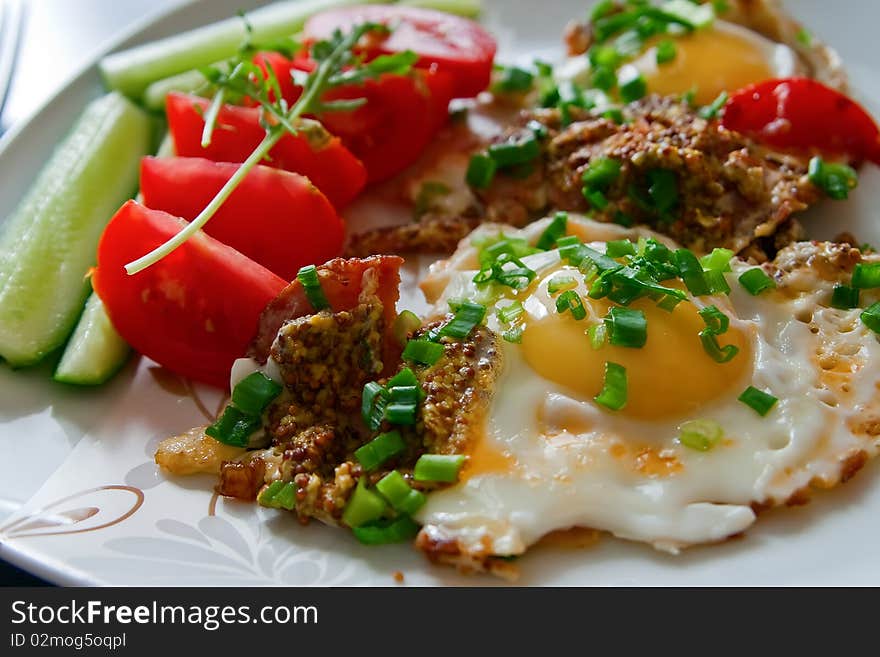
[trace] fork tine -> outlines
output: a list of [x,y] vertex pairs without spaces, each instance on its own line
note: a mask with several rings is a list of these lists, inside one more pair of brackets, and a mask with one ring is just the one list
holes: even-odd
[[24,21],[25,7],[22,0],[0,0],[2,4],[2,21],[0,21],[0,116],[1,118],[8,97],[20,47],[20,39]]

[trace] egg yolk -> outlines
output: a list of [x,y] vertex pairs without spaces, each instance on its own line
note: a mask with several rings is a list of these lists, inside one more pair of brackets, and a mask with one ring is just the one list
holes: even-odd
[[740,34],[716,29],[706,29],[673,38],[677,52],[674,59],[661,65],[656,62],[656,44],[669,36],[656,37],[648,43],[649,47],[645,53],[633,63],[646,79],[648,91],[664,95],[679,95],[695,89],[695,102],[702,105],[709,105],[724,91],[732,92],[748,85],[775,77],[774,67],[767,50],[754,40]]
[[592,349],[586,330],[604,316],[611,305],[609,301],[584,299],[590,306],[591,319],[577,321],[568,313],[561,315],[552,311],[547,317],[528,323],[522,337],[522,349],[526,362],[542,377],[570,389],[583,399],[592,400],[603,388],[606,361],[614,362],[626,368],[628,393],[626,406],[619,412],[626,416],[643,420],[674,416],[694,415],[702,407],[737,385],[751,364],[749,342],[745,335],[732,326],[718,340],[720,345],[735,344],[741,351],[729,363],[719,364],[706,353],[699,338],[699,332],[706,327],[694,303],[681,303],[671,313],[661,309],[650,299],[637,300],[630,307],[644,311],[647,322],[647,342],[643,348],[620,347],[607,343],[599,349]]

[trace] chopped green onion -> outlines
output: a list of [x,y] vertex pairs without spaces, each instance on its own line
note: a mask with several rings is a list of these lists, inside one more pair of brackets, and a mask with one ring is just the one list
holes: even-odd
[[644,311],[619,307],[612,307],[604,319],[611,345],[632,348],[642,348],[647,342],[647,323]]
[[582,183],[587,187],[603,190],[608,188],[620,177],[622,165],[620,161],[603,157],[599,157],[592,160],[581,176]]
[[548,293],[552,295],[562,291],[570,290],[577,287],[577,281],[573,276],[565,275],[556,275],[549,281],[547,289]]
[[358,479],[357,487],[345,507],[342,518],[343,522],[350,527],[356,528],[378,519],[384,514],[387,506],[382,497],[376,493],[367,489],[366,484],[366,477],[362,476]]
[[769,412],[778,402],[777,398],[750,385],[739,397],[738,400],[745,404],[762,416],[766,416]]
[[536,276],[536,272],[527,266],[518,258],[507,253],[503,253],[490,264],[479,271],[472,280],[479,285],[485,285],[493,281],[517,290],[525,289]]
[[375,485],[378,491],[391,505],[395,511],[409,515],[414,515],[424,504],[427,498],[424,494],[411,488],[403,476],[396,469],[384,477]]
[[734,345],[728,345],[721,347],[718,342],[717,337],[727,332],[729,325],[729,317],[713,305],[701,309],[699,313],[707,327],[699,333],[702,344],[707,354],[717,363],[726,363],[733,359],[739,352],[739,348]]
[[377,430],[381,424],[384,417],[385,409],[388,402],[388,394],[386,390],[376,382],[368,382],[364,387],[362,397],[362,417],[366,425],[372,430]]
[[593,88],[605,91],[610,91],[616,85],[617,79],[616,73],[613,69],[602,66],[593,68],[590,83]]
[[720,424],[712,420],[699,419],[686,422],[681,425],[679,436],[679,442],[686,447],[699,451],[709,451],[723,439],[724,435],[724,431]]
[[609,203],[605,194],[601,191],[596,189],[592,189],[588,187],[584,187],[582,191],[585,200],[587,200],[591,207],[599,211],[603,211],[608,207]]
[[285,486],[279,490],[272,500],[272,506],[276,508],[282,508],[286,510],[292,510],[295,508],[297,487],[293,481],[287,482]]
[[624,32],[618,36],[614,43],[615,48],[620,53],[622,57],[629,59],[634,57],[641,53],[644,48],[644,40],[654,35],[656,31],[650,20],[645,17],[636,24],[635,29],[631,29]]
[[502,235],[496,239],[490,238],[479,246],[479,258],[481,268],[490,268],[502,255],[509,255],[515,258],[520,258],[540,252],[540,249],[534,248],[523,238],[507,238]]
[[612,36],[634,25],[639,16],[631,12],[618,12],[606,15],[592,21],[592,25],[594,36],[597,42],[602,43]]
[[704,296],[710,294],[710,289],[705,277],[702,266],[697,258],[692,252],[687,249],[678,249],[673,254],[673,261],[678,268],[682,279],[693,296]]
[[557,212],[548,226],[541,235],[535,247],[541,250],[551,250],[556,244],[558,239],[566,235],[568,215],[564,212]]
[[677,55],[677,48],[675,42],[670,39],[665,39],[657,44],[656,51],[656,61],[659,66],[673,61]]
[[611,362],[606,362],[604,384],[602,391],[594,398],[595,402],[611,410],[618,411],[624,408],[627,402],[627,382],[626,369],[621,365]]
[[616,69],[622,62],[622,57],[615,47],[607,45],[596,44],[591,47],[587,54],[588,60],[593,68],[603,67],[609,69]]
[[520,325],[512,328],[503,332],[502,336],[504,340],[510,343],[517,343],[517,344],[522,342],[522,336],[524,331],[524,327]]
[[407,387],[418,386],[419,384],[418,378],[412,370],[411,368],[405,367],[400,370],[396,375],[389,380],[387,387],[389,389],[396,387]]
[[258,496],[257,501],[261,506],[270,507],[274,507],[274,500],[278,493],[286,486],[287,482],[280,480],[276,480],[263,487]]
[[620,108],[612,108],[607,110],[602,113],[602,117],[612,121],[618,125],[621,125],[625,122],[625,118],[623,112]]
[[858,186],[858,174],[854,169],[845,164],[837,163],[827,163],[819,156],[812,158],[809,164],[808,175],[809,181],[822,190],[830,198],[836,200],[843,200],[847,199],[851,190]]
[[422,339],[420,340],[410,340],[407,344],[403,352],[402,357],[406,360],[413,361],[424,365],[431,366],[435,364],[443,355],[445,347],[441,344]]
[[446,336],[460,339],[464,339],[468,337],[473,329],[483,321],[486,311],[486,307],[482,305],[471,302],[465,302],[456,312],[452,320],[442,327],[439,333],[440,338]]
[[493,89],[497,91],[508,93],[520,93],[530,91],[534,82],[534,76],[531,72],[515,66],[510,67],[502,67],[501,74]]
[[863,324],[876,333],[880,334],[880,302],[876,302],[861,313],[860,317]]
[[708,328],[701,330],[699,336],[705,351],[715,362],[722,364],[731,361],[739,352],[739,348],[734,345],[727,345],[723,347],[719,345],[716,333],[710,329]]
[[490,145],[488,149],[489,155],[500,168],[510,167],[531,162],[540,157],[540,147],[537,138],[532,134],[526,134],[511,138],[504,142]]
[[607,341],[607,331],[605,323],[593,325],[588,329],[587,334],[590,341],[591,347],[594,350],[598,350],[604,346]]
[[796,37],[797,41],[803,46],[808,48],[812,46],[812,42],[813,40],[812,35],[806,28],[802,28],[797,32]]
[[731,290],[730,286],[727,281],[724,272],[717,270],[708,270],[704,272],[704,276],[709,288],[711,294],[729,294]]
[[330,307],[329,303],[325,295],[321,286],[316,267],[312,264],[301,268],[297,275],[297,279],[302,285],[309,301],[315,311],[319,311]]
[[700,263],[705,270],[710,271],[714,271],[727,272],[731,271],[730,262],[734,255],[734,251],[724,248],[715,248],[712,252],[700,258]]
[[860,263],[855,265],[852,277],[852,287],[858,289],[869,289],[880,288],[880,263]]
[[756,296],[767,290],[776,288],[777,286],[774,280],[769,276],[760,268],[753,268],[743,273],[738,279],[743,288],[751,295]]
[[401,346],[405,346],[410,336],[414,333],[421,327],[422,323],[421,319],[414,313],[408,310],[403,310],[395,320],[392,331],[395,339]]
[[638,100],[644,97],[647,92],[647,84],[645,79],[641,73],[635,67],[629,66],[625,66],[618,78],[618,85],[621,99],[626,103],[630,103]]
[[700,309],[699,314],[703,319],[708,329],[717,335],[721,335],[727,332],[729,325],[729,317],[715,306],[713,305]]
[[600,0],[592,9],[590,13],[590,21],[595,21],[614,12],[616,5],[615,0]]
[[549,135],[549,130],[545,125],[534,119],[528,121],[526,127],[532,131],[535,136],[539,139],[546,139]]
[[614,223],[625,227],[631,227],[634,223],[633,218],[629,215],[621,211],[616,211],[613,220]]
[[684,300],[674,296],[667,295],[661,300],[657,303],[657,307],[667,312],[673,312],[678,305]]
[[636,249],[634,244],[629,240],[624,240],[616,240],[607,242],[606,247],[606,256],[613,258],[621,258],[625,256],[636,256]]
[[414,465],[413,476],[416,481],[453,483],[457,481],[459,472],[466,459],[464,455],[423,454]]
[[373,471],[391,459],[402,454],[406,449],[406,444],[398,431],[391,431],[378,435],[374,439],[355,450],[354,454],[356,458],[366,471]]
[[472,156],[466,174],[466,182],[471,186],[477,189],[487,189],[491,184],[497,170],[497,165],[495,160],[486,154],[479,153]]
[[232,397],[232,403],[239,409],[245,413],[256,416],[260,416],[271,401],[275,399],[283,387],[261,372],[253,372],[238,383],[233,390]]
[[500,321],[505,324],[509,324],[515,321],[525,313],[524,308],[521,302],[515,301],[509,305],[497,310],[497,315]]
[[659,214],[664,215],[674,208],[678,202],[678,180],[676,174],[672,171],[665,169],[655,169],[648,172],[647,176],[649,184],[648,192],[654,208]]
[[709,26],[715,20],[715,12],[712,4],[696,4],[688,0],[668,0],[659,7],[659,12],[663,17],[672,22],[676,22],[689,29],[700,29]]
[[695,101],[696,95],[698,91],[698,87],[694,84],[689,90],[682,94],[681,101],[686,104],[693,108],[695,107]]
[[352,529],[354,535],[359,542],[365,545],[382,545],[409,541],[417,535],[420,527],[417,523],[408,516],[404,515],[390,521],[378,521],[366,524]]
[[262,426],[261,418],[244,412],[232,405],[228,405],[219,419],[205,429],[205,434],[224,444],[241,447],[248,447],[250,436]]
[[838,284],[834,287],[830,304],[834,308],[843,310],[847,310],[859,307],[859,303],[860,289]]
[[574,290],[568,290],[560,295],[556,301],[556,306],[557,312],[561,314],[569,310],[574,318],[579,321],[586,317],[586,310],[580,297]]
[[729,99],[729,95],[726,91],[722,91],[719,95],[710,105],[703,107],[698,111],[698,115],[705,120],[712,120],[718,117],[721,111],[727,103]]
[[388,401],[384,413],[384,419],[392,424],[410,426],[416,424],[416,418],[421,397],[421,390],[418,385],[398,386],[388,388]]

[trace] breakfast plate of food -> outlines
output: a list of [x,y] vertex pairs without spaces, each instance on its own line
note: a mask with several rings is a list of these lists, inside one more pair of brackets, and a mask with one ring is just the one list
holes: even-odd
[[196,2],[150,21],[110,48],[31,119],[0,141],[0,391],[0,431],[11,472],[1,490],[0,556],[57,583],[126,585],[500,585],[671,585],[880,583],[874,557],[880,496],[880,278],[878,190],[880,85],[855,44],[880,11],[850,2],[830,16],[823,2],[646,0],[534,3],[493,0],[420,0],[370,4],[333,0],[242,4]]

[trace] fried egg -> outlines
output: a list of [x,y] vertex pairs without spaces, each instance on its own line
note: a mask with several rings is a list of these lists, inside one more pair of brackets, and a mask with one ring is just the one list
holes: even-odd
[[[516,556],[550,532],[577,527],[592,528],[673,553],[689,545],[720,541],[749,528],[761,507],[801,501],[809,487],[830,487],[844,480],[880,448],[880,343],[874,333],[859,321],[859,309],[844,311],[828,307],[835,279],[849,275],[824,259],[819,245],[789,246],[791,266],[780,274],[778,288],[752,297],[736,280],[750,265],[734,259],[727,279],[733,292],[728,296],[691,298],[667,313],[648,300],[633,303],[647,316],[648,338],[643,348],[592,346],[585,331],[607,313],[608,301],[589,299],[582,273],[562,262],[555,250],[523,259],[538,275],[530,287],[492,301],[474,283],[476,248],[465,243],[451,259],[435,267],[423,286],[430,301],[436,300],[435,314],[442,314],[450,298],[466,298],[489,304],[487,324],[498,333],[506,330],[496,312],[517,299],[525,310],[521,344],[502,341],[503,368],[485,425],[475,438],[459,483],[432,494],[417,518],[424,525],[418,545],[429,552],[438,546],[458,564],[479,564],[491,555]],[[697,334],[704,325],[697,309],[712,303],[730,317],[730,328],[719,341],[739,346],[739,354],[728,363],[718,364],[704,352]],[[606,360],[626,365],[629,401],[621,411],[610,411],[593,401],[602,388]],[[571,217],[568,229],[600,252],[608,239],[637,238],[648,233]],[[583,321],[558,312],[547,283],[560,273],[574,277],[588,314]],[[708,419],[723,428],[724,438],[709,451],[694,450],[679,440],[683,423]],[[779,401],[765,417],[737,399],[749,385],[774,395]],[[503,230],[535,242],[550,220],[544,220],[521,231]],[[497,234],[501,227],[483,226],[477,235]],[[877,299],[863,291],[862,306]]]
[[799,72],[797,56],[793,50],[784,44],[775,43],[747,28],[717,20],[712,27],[672,37],[676,47],[676,55],[672,60],[662,64],[657,64],[657,44],[668,36],[654,38],[648,42],[646,51],[630,64],[644,76],[649,92],[665,95],[678,95],[693,89],[695,103],[708,105],[724,91],[730,92],[766,79],[790,77]]
[[[691,32],[655,36],[648,41],[640,54],[618,70],[618,76],[625,78],[640,74],[645,78],[648,92],[663,95],[679,95],[692,92],[696,103],[707,106],[725,91],[730,92],[767,79],[789,77],[806,72],[795,51],[787,45],[774,42],[751,29],[717,19],[711,26]],[[589,62],[583,55],[571,59],[561,72],[561,76],[587,84],[590,76]],[[658,43],[671,39],[675,45],[676,56],[663,64],[657,62]]]

